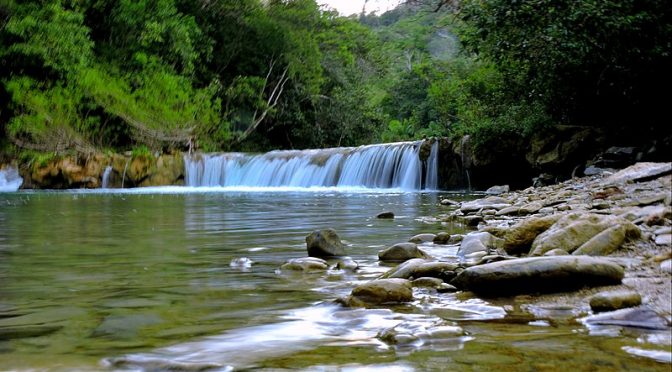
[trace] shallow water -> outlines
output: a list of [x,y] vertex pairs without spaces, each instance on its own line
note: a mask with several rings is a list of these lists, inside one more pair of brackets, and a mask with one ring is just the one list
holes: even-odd
[[[562,367],[583,370],[670,370],[665,360],[670,348],[668,335],[654,332],[593,332],[577,322],[512,314],[510,300],[487,301],[458,294],[432,294],[425,290],[415,290],[415,302],[387,309],[344,309],[331,301],[349,292],[355,284],[375,277],[389,268],[377,263],[377,250],[421,232],[465,232],[464,226],[431,224],[421,217],[439,214],[438,194],[323,190],[308,192],[249,192],[161,188],[138,190],[128,193],[74,192],[23,192],[0,195],[0,370],[201,369],[227,370],[233,368],[336,370],[488,370],[496,367],[505,370],[551,370]],[[334,227],[348,246],[347,253],[363,267],[357,274],[333,270],[323,273],[301,274],[276,271],[285,260],[306,255],[304,237],[314,229]],[[414,336],[395,345],[384,342],[376,335],[393,327]],[[429,245],[424,248],[436,256],[451,260],[456,249]],[[397,214],[394,220],[375,219],[377,213],[389,210]],[[245,256],[254,262],[252,266],[230,264],[232,260]],[[458,324],[467,334],[440,333],[437,329],[450,330]]]

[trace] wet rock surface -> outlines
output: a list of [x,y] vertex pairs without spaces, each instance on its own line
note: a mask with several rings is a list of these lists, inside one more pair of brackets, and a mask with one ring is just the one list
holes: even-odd
[[417,247],[415,243],[408,242],[406,243],[398,243],[387,248],[379,252],[378,255],[380,261],[389,262],[402,262],[406,261],[410,259],[419,258],[427,258],[429,257],[427,253]]
[[305,257],[292,259],[281,265],[280,270],[289,271],[322,271],[327,270],[328,266],[327,262],[322,259],[314,257]]
[[393,279],[377,279],[357,286],[352,290],[351,294],[342,300],[343,304],[353,307],[365,307],[407,302],[413,300],[413,294],[411,282],[404,279]]
[[317,230],[308,235],[305,240],[309,257],[319,257],[342,256],[346,256],[345,248],[338,235],[334,229],[328,228],[329,229]]

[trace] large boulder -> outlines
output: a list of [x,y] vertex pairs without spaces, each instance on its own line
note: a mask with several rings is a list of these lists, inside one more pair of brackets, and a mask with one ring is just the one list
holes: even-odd
[[600,258],[585,256],[552,256],[550,257],[537,257],[525,258],[503,261],[471,267],[463,271],[450,283],[463,290],[496,295],[523,293],[568,291],[580,288],[614,284],[619,284],[624,276],[623,268],[609,260]]
[[406,261],[410,259],[419,258],[428,258],[429,256],[423,250],[419,249],[415,243],[408,242],[404,243],[399,243],[391,246],[383,250],[378,253],[379,260],[385,262],[402,262]]
[[540,256],[553,249],[559,248],[573,254],[605,255],[610,253],[621,246],[626,238],[640,237],[641,232],[639,228],[626,219],[611,215],[604,215],[588,213],[572,213],[562,217],[547,230],[537,236],[532,244],[530,256]]
[[308,255],[312,257],[319,257],[342,256],[346,256],[345,248],[338,235],[334,229],[328,228],[329,229],[317,230],[306,237],[306,242]]
[[403,279],[378,279],[359,285],[353,289],[350,296],[339,301],[347,306],[356,307],[364,307],[407,302],[412,301],[413,297],[412,286],[410,281]]

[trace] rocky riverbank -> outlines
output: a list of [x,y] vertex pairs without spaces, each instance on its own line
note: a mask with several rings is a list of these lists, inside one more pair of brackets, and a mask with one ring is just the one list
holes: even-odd
[[[336,302],[349,307],[393,307],[418,300],[418,293],[428,303],[442,303],[441,297],[452,296],[461,301],[480,298],[502,309],[504,321],[561,324],[575,323],[589,327],[614,327],[656,333],[656,344],[668,350],[672,342],[670,334],[672,319],[672,251],[671,242],[672,163],[639,163],[620,171],[573,179],[559,184],[509,192],[505,186],[489,190],[492,195],[468,202],[440,201],[446,210],[434,220],[449,223],[459,221],[474,228],[468,234],[426,233],[411,237],[408,242],[394,244],[379,253],[379,261],[399,263],[377,278],[356,284],[349,296],[339,298]],[[307,240],[311,257],[290,260],[279,271],[295,271],[358,270],[358,264],[338,256],[344,253],[335,231],[327,230],[328,234],[312,233]],[[395,328],[380,333],[381,341],[396,344],[421,337],[410,333],[399,334]],[[672,364],[672,352],[656,350],[641,355]],[[451,334],[462,334],[458,324],[442,323],[436,327],[451,327]],[[329,236],[317,245],[315,236]],[[427,290],[437,300],[426,299]]]
[[27,189],[62,189],[85,188],[99,188],[103,187],[114,188],[184,185],[185,171],[183,154],[179,153],[163,154],[151,154],[147,153],[135,154],[130,152],[122,154],[113,154],[97,153],[86,156],[82,155],[54,156],[41,159],[33,159],[27,162],[14,162],[23,181],[22,188]]

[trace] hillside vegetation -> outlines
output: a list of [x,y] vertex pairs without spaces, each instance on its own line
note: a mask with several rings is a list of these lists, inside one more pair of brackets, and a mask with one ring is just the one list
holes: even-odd
[[318,6],[314,0],[205,0],[41,0],[37,1],[3,1],[0,7],[0,129],[5,135],[0,144],[5,155],[87,153],[96,151],[247,150],[344,146],[436,136],[458,137],[469,133],[481,145],[506,136],[525,137],[557,124],[629,128],[648,136],[663,127],[667,95],[660,93],[669,86],[672,44],[671,10],[666,1],[561,1],[543,0],[499,1],[410,1],[387,13],[344,17]]

